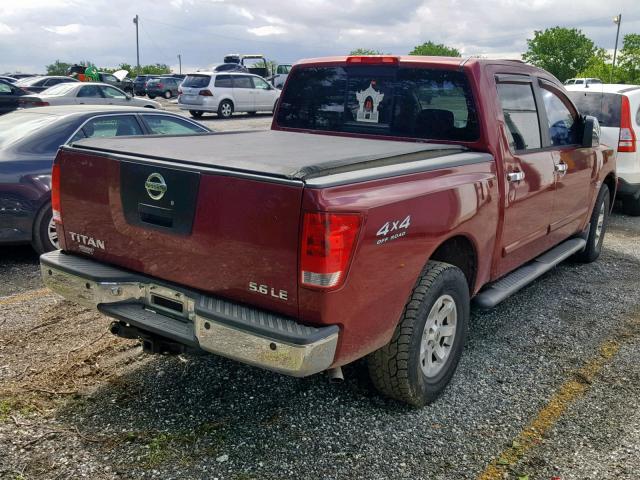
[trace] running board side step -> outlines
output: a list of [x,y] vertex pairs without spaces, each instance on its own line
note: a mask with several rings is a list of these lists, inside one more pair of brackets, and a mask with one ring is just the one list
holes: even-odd
[[501,302],[541,276],[572,255],[584,249],[586,245],[586,240],[582,238],[572,238],[562,243],[533,260],[527,264],[508,274],[495,282],[490,284],[477,295],[473,300],[474,305],[482,309],[489,309],[494,307]]

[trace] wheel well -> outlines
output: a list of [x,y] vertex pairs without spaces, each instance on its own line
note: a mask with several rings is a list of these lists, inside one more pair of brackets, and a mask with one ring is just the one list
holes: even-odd
[[461,236],[456,236],[447,240],[438,247],[431,256],[429,260],[435,260],[451,264],[461,269],[465,276],[469,286],[470,292],[473,291],[477,272],[477,255],[473,244],[467,237]]
[[604,183],[609,189],[610,196],[611,200],[611,205],[613,208],[613,202],[616,192],[617,187],[616,182],[615,174],[611,173],[605,178]]

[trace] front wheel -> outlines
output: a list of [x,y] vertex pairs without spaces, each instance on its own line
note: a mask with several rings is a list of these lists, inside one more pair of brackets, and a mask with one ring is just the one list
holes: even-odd
[[51,204],[47,203],[41,208],[34,222],[32,247],[40,254],[59,249],[58,235],[55,223],[52,214]]
[[590,263],[594,261],[600,256],[605,235],[607,229],[610,212],[610,193],[607,185],[603,185],[599,191],[591,217],[590,221],[589,234],[587,238],[587,242],[584,250],[575,255],[575,259],[584,263]]
[[231,118],[231,117],[233,113],[233,105],[231,101],[227,100],[223,100],[220,104],[217,112],[219,117],[226,119]]
[[459,268],[443,262],[429,261],[411,295],[390,343],[368,356],[369,373],[373,383],[380,392],[394,399],[416,406],[423,406],[434,401],[443,391],[453,376],[461,356],[468,327],[470,311],[469,289],[465,275]]

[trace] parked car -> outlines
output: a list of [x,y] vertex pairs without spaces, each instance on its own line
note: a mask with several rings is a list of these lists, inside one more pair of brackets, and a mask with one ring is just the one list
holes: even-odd
[[234,112],[246,112],[253,114],[259,111],[273,111],[281,92],[257,75],[230,72],[222,74],[197,73],[188,75],[181,85],[178,100],[180,110],[188,110],[193,117],[199,118],[206,112],[216,112],[220,118],[230,118]]
[[0,79],[0,115],[18,109],[20,98],[27,94],[26,92],[19,87],[6,81]]
[[598,118],[602,132],[602,142],[617,151],[618,193],[618,198],[622,200],[625,212],[634,216],[640,216],[640,149],[637,142],[640,137],[640,85],[600,84],[591,86],[577,85],[566,86],[569,94],[581,113]]
[[134,98],[130,95],[119,89],[110,85],[101,83],[85,82],[74,82],[57,85],[48,89],[37,95],[30,95],[22,97],[20,101],[20,106],[25,108],[46,106],[69,105],[117,105],[137,107],[158,108],[162,108],[160,104],[152,100]]
[[213,73],[222,72],[234,72],[249,73],[248,69],[243,65],[236,63],[221,63],[217,64],[213,64],[209,70],[203,73],[215,72]]
[[79,81],[71,77],[61,76],[37,76],[35,77],[29,77],[21,79],[16,82],[17,86],[30,93],[39,93],[53,86],[63,83],[76,83]]
[[175,114],[151,111],[143,108],[128,108],[108,106],[97,107],[87,106],[65,106],[16,111],[0,117],[0,244],[30,243],[40,253],[58,248],[58,235],[52,219],[50,195],[51,168],[56,152],[61,145],[68,145],[85,138],[101,138],[126,135],[180,135],[211,132],[208,128],[194,121]]
[[114,74],[103,72],[98,72],[98,76],[99,82],[108,84],[118,88],[131,95],[134,95],[134,90],[133,81],[125,75],[129,73],[125,70],[121,70],[113,73]]
[[161,96],[168,99],[179,95],[179,88],[182,81],[181,79],[172,77],[161,77],[157,78],[153,78],[148,80],[146,84],[146,89],[148,97],[151,99]]
[[290,64],[279,64],[276,68],[276,72],[274,76],[270,78],[271,83],[277,88],[282,89],[290,71],[293,65]]
[[571,79],[567,79],[564,83],[565,86],[570,85],[585,85],[600,84],[604,83],[599,79],[597,78],[569,78]]
[[146,95],[146,85],[147,81],[151,78],[157,78],[157,76],[147,75],[137,75],[133,82],[134,95],[142,96]]
[[5,74],[5,75],[19,80],[20,79],[38,76],[42,76],[42,75],[23,73],[13,73],[11,74]]
[[[52,290],[114,318],[110,332],[129,338],[142,338],[145,352],[179,352],[192,347],[294,376],[305,376],[324,371],[339,378],[341,366],[367,356],[373,384],[386,395],[419,406],[434,400],[450,381],[462,352],[470,314],[470,297],[479,308],[491,308],[572,255],[577,261],[592,262],[600,256],[616,186],[614,150],[599,144],[597,119],[580,115],[557,78],[540,69],[515,61],[434,57],[354,56],[305,60],[293,66],[269,131],[233,132],[189,138],[94,139],[60,149],[53,168],[53,206],[63,249],[40,257],[44,282]],[[188,89],[215,91],[219,75],[187,77]],[[534,313],[514,321],[537,321]]]
[[18,80],[15,78],[8,76],[0,76],[0,80],[2,80],[6,82],[12,83],[16,83]]

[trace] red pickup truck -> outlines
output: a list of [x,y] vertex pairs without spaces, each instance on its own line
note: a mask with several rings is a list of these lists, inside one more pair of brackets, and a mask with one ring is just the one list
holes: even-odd
[[462,353],[472,300],[480,308],[490,308],[570,256],[589,263],[599,256],[616,187],[615,160],[611,149],[600,145],[597,120],[580,116],[560,82],[545,71],[514,61],[428,57],[354,56],[307,60],[293,66],[269,131],[221,133],[193,136],[93,139],[60,148],[52,174],[52,204],[63,249],[41,256],[42,274],[49,288],[114,318],[110,331],[124,337],[141,339],[146,352],[175,352],[195,348],[294,376],[305,376],[328,370],[332,376],[341,376],[340,367],[367,355],[372,381],[381,392],[401,401],[421,406],[435,399],[450,381]]

